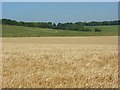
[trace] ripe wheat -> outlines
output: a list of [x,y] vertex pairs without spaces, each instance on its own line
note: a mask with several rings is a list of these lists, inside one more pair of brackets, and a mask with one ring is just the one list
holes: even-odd
[[[100,40],[98,45],[97,42],[92,41],[90,41],[95,43],[96,44],[85,44],[78,41],[77,43],[72,43],[74,40],[69,41],[65,39],[65,43],[62,43],[63,38],[60,43],[53,43],[58,42],[56,38],[56,41],[52,40],[54,39],[51,39],[52,44],[48,39],[44,38],[42,39],[36,38],[40,41],[35,43],[35,42],[32,38],[28,39],[27,43],[24,42],[24,38],[19,39],[17,43],[13,41],[18,39],[14,39],[12,40],[11,38],[3,39],[3,58],[2,56],[3,62],[3,87],[16,88],[45,88],[43,87],[50,88],[117,88],[118,86],[118,48],[116,44],[117,38],[116,41],[112,40],[111,37],[109,38],[106,37],[108,41],[112,41],[113,42],[108,42],[108,44],[100,43],[104,41]],[[47,42],[42,44],[41,42]],[[71,44],[69,43],[66,42],[71,42]],[[80,37],[77,38],[81,39]],[[9,43],[7,43],[8,41],[9,40]],[[11,40],[12,43],[10,43]],[[89,42],[89,37],[88,40]],[[33,41],[34,43],[31,42]]]

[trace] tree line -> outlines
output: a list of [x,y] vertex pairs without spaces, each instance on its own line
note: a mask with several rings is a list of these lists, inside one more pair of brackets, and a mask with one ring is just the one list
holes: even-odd
[[60,23],[56,24],[51,22],[27,22],[19,21],[19,22],[15,20],[7,19],[3,19],[1,20],[3,25],[9,25],[24,26],[31,27],[46,28],[54,29],[69,30],[84,31],[89,31],[91,30],[83,27],[86,26],[95,26],[110,25],[120,25],[120,23],[119,22],[120,20],[118,21],[117,20],[113,21],[106,21],[98,22],[94,21],[90,22],[76,22],[74,23],[70,22],[64,23]]

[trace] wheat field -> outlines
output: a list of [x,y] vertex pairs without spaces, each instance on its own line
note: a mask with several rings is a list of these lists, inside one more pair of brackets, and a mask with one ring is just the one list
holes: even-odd
[[96,37],[31,37],[27,38],[23,37],[19,38],[3,38],[2,63],[3,68],[2,87],[7,88],[60,88],[117,88],[118,86],[118,37],[114,36],[103,36],[99,37],[95,36]]

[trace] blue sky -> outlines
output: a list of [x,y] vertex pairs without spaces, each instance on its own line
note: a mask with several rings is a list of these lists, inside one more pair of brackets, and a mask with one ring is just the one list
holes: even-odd
[[2,2],[119,2],[119,0],[2,0]]
[[69,2],[63,3],[61,2],[57,3],[49,2],[45,3],[41,2],[7,2],[3,2],[2,5],[2,17],[5,18],[13,19],[19,21],[36,21],[45,22],[49,22],[49,21],[57,23],[60,22],[69,22],[86,21],[95,21],[112,20],[116,20],[118,17],[118,3],[116,2],[82,2]]

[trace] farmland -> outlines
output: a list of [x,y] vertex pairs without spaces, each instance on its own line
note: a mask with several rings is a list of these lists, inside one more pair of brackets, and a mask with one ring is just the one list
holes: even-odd
[[70,3],[66,1],[62,2],[29,2],[2,2],[2,16],[0,20],[0,28],[1,26],[0,35],[0,68],[0,88],[7,89],[24,89],[22,88],[29,89],[40,89],[38,88],[45,89],[78,89],[85,89],[83,88],[91,89],[95,89],[99,88],[104,89],[104,88],[108,89],[112,88],[115,89],[119,88],[119,68],[118,64],[120,55],[119,48],[119,40],[118,42],[119,35],[120,19],[118,19],[118,6],[119,8],[118,2],[112,3],[106,2],[108,3],[98,2],[87,2],[77,3],[79,2]]
[[[117,88],[118,86],[118,40],[117,42],[118,38],[117,36],[96,36],[92,37],[91,36],[87,37],[16,37],[12,37],[8,38],[4,37],[2,45],[3,45],[3,58],[2,56],[3,64],[3,81],[2,86],[5,88],[27,88],[45,88],[97,88]],[[11,34],[4,33],[4,35],[6,35],[11,36]],[[16,33],[15,35],[21,35]],[[13,27],[11,26],[11,28],[15,28]]]
[[[76,31],[66,30],[50,29],[32,27],[18,26],[7,25],[3,25],[2,28],[2,36],[5,37],[45,37],[49,36],[54,37],[59,36],[63,37],[62,36],[66,37],[64,36],[117,36],[118,34],[118,27],[117,25],[103,26],[86,26],[84,27],[92,30],[90,32]],[[93,31],[96,29],[94,28],[97,28],[101,30],[101,32],[97,32]]]

